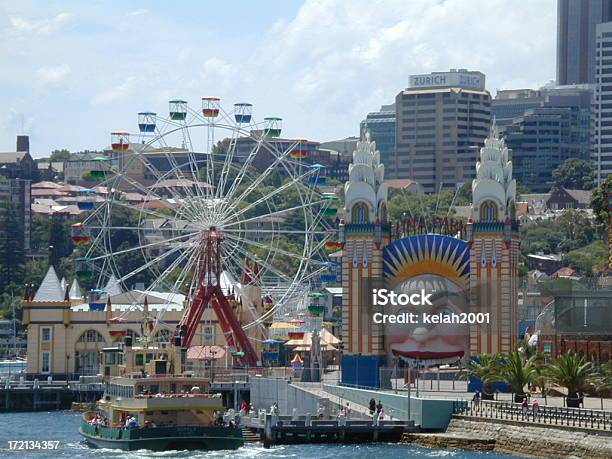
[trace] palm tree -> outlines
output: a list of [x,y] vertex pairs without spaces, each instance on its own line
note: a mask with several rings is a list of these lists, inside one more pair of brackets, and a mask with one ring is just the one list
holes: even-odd
[[479,379],[483,383],[482,394],[482,399],[489,400],[493,400],[494,396],[493,383],[496,380],[497,368],[499,361],[499,355],[480,354],[473,357],[461,371],[459,375],[465,379],[472,377]]
[[521,351],[512,351],[503,357],[497,369],[497,378],[505,382],[512,387],[515,394],[515,402],[521,402],[525,395],[525,386],[532,383],[537,376],[537,366],[536,362],[539,357],[535,355],[526,359]]
[[568,390],[566,401],[568,407],[579,407],[579,403],[578,392],[586,385],[596,380],[596,373],[591,362],[585,361],[583,357],[573,352],[570,352],[565,354],[561,354],[548,365],[547,364],[546,372],[551,381],[560,386],[564,387]]

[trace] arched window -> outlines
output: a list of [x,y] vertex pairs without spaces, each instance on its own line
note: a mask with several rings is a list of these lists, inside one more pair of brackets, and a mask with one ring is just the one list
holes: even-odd
[[485,222],[490,222],[497,221],[498,219],[497,209],[497,205],[492,201],[486,201],[481,204],[480,211],[480,221]]
[[98,331],[91,329],[86,331],[79,337],[78,342],[84,343],[88,343],[105,342],[104,338],[103,337]]
[[359,202],[353,206],[352,213],[352,223],[369,223],[369,213],[367,205],[363,202]]

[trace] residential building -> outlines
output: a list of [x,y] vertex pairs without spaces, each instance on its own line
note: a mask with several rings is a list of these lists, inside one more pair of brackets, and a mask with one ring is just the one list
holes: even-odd
[[[19,225],[23,230],[23,248],[26,252],[30,250],[31,232],[31,185],[30,180],[17,178],[8,178],[0,174],[0,221],[4,222],[8,218],[6,214],[10,211],[15,213]],[[0,231],[4,230],[4,225],[0,225]]]
[[385,166],[385,173],[387,178],[397,178],[396,173],[394,160],[395,156],[396,113],[395,104],[383,105],[379,111],[368,113],[366,117],[360,124],[360,129],[361,137],[365,139],[365,131],[368,130],[372,140],[376,142],[376,147],[380,153],[381,161]]
[[93,158],[103,155],[103,152],[85,151],[73,153],[64,162],[63,166],[64,180],[70,184],[76,184],[83,183],[87,174],[99,167],[99,162],[93,160]]
[[590,190],[576,190],[561,188],[557,189],[551,190],[550,196],[547,201],[547,206],[550,210],[575,209],[586,209],[590,208],[590,205],[592,193]]
[[474,178],[476,173],[473,164],[477,161],[478,152],[490,130],[491,114],[491,96],[485,88],[485,75],[481,72],[464,69],[452,69],[448,72],[435,72],[425,75],[411,75],[410,86],[396,96],[396,150],[392,168],[396,173],[396,178],[410,178],[422,185],[426,192],[433,192],[443,188],[453,188]]
[[558,0],[557,25],[557,83],[561,85],[591,83],[595,83],[595,72],[596,26],[601,23],[612,21],[612,0]]
[[612,171],[612,22],[608,22],[597,25],[596,32],[596,42],[597,46],[596,57],[596,70],[594,116],[593,158],[596,164],[597,180],[599,185]]

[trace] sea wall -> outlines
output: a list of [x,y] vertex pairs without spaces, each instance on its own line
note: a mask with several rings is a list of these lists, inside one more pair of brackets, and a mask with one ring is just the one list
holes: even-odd
[[[600,432],[590,429],[574,427],[540,427],[527,422],[504,420],[487,420],[465,416],[453,416],[445,434],[437,436],[431,435],[422,442],[418,440],[412,442],[433,447],[449,447],[449,442],[455,442],[459,438],[472,439],[495,440],[493,451],[529,456],[557,458],[562,457],[573,457],[595,459],[607,459],[612,457],[612,432],[608,431]],[[467,443],[464,447],[470,449]]]

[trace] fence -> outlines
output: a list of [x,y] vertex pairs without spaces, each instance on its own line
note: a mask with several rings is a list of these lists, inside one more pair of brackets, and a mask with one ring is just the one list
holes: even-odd
[[546,406],[540,406],[536,408],[532,405],[524,409],[520,403],[489,401],[484,401],[477,402],[456,401],[453,407],[453,413],[485,418],[531,422],[543,424],[586,428],[604,430],[612,430],[612,411]]

